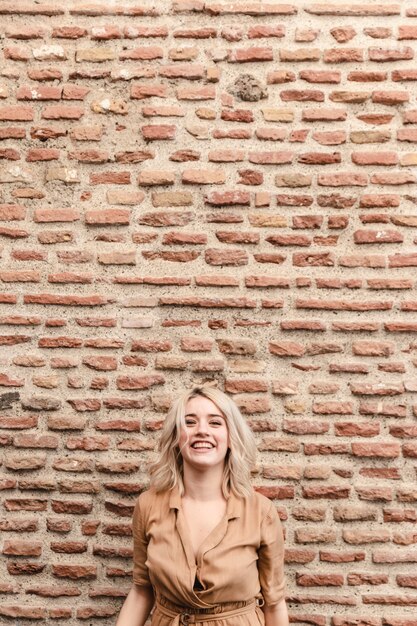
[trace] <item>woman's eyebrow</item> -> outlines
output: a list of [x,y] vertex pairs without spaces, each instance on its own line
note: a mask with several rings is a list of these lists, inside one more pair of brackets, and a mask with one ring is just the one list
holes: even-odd
[[[217,417],[222,419],[225,420],[224,416],[220,414],[215,413],[211,413],[207,415],[210,417]],[[183,416],[186,417],[197,417],[196,413],[187,413]]]

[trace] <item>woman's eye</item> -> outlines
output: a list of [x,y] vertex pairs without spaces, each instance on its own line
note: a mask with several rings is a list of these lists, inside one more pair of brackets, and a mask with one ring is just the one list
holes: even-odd
[[220,426],[222,425],[220,421],[212,421],[211,424],[215,426]]
[[193,420],[187,419],[186,421],[185,419],[185,423],[187,426],[191,426],[195,424],[195,421]]

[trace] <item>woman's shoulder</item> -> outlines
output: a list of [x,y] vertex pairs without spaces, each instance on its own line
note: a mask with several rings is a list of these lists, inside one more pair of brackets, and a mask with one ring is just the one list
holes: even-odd
[[261,493],[255,489],[252,489],[251,493],[244,499],[245,504],[249,511],[253,512],[257,511],[262,519],[273,512],[275,508],[271,500]]
[[169,502],[171,491],[157,491],[151,487],[141,493],[138,497],[136,501],[137,505],[143,513],[148,512],[155,507],[160,507]]

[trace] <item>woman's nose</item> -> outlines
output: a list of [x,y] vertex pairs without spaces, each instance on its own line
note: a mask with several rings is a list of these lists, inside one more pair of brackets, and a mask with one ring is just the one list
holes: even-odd
[[203,420],[198,423],[198,425],[197,430],[199,434],[208,434],[208,425],[206,421]]

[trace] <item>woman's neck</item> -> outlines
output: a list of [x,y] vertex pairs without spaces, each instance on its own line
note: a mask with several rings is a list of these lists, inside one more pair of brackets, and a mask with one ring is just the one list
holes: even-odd
[[184,467],[184,474],[183,478],[184,486],[184,497],[191,500],[200,501],[212,501],[222,499],[224,499],[222,488],[223,470],[219,471],[215,468],[211,468],[211,471],[200,472],[196,472]]

